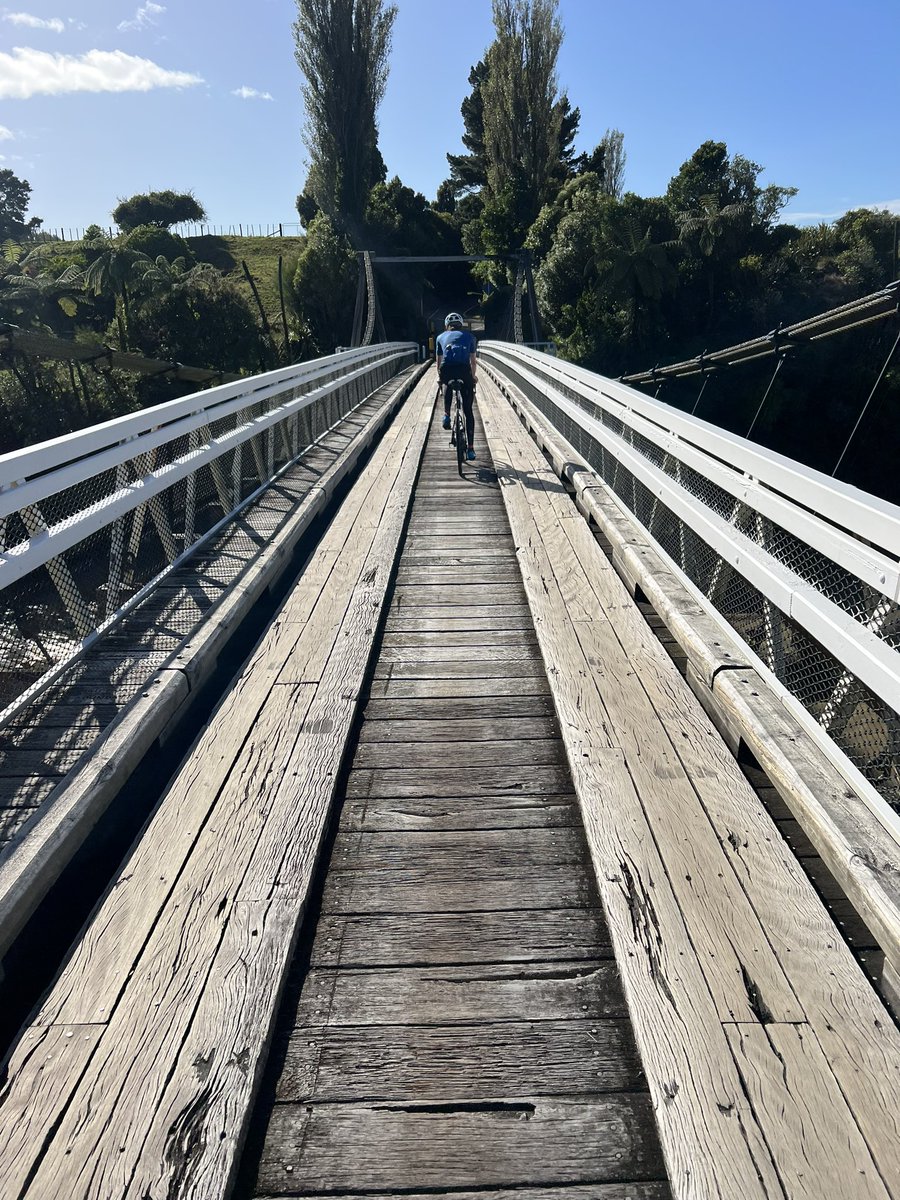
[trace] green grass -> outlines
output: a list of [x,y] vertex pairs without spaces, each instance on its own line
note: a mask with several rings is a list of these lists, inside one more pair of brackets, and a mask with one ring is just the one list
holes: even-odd
[[[246,295],[255,313],[257,308],[240,262],[245,261],[254,280],[263,306],[277,342],[281,341],[281,312],[278,285],[278,258],[283,255],[285,262],[285,292],[289,294],[291,283],[290,270],[305,240],[301,237],[282,238],[221,236],[210,235],[185,239],[198,261],[209,262],[223,272]],[[290,321],[290,307],[287,314]]]

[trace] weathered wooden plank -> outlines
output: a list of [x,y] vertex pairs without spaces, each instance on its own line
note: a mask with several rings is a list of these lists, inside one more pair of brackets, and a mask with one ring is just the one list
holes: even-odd
[[510,678],[494,677],[482,678],[458,675],[423,679],[393,676],[373,679],[370,691],[372,698],[415,699],[470,698],[549,695],[550,689],[545,674]]
[[0,760],[5,759],[10,750],[36,752],[54,751],[59,752],[81,751],[91,748],[100,732],[99,722],[75,724],[69,727],[41,725],[13,728],[6,726],[2,732],[6,747],[0,753]]
[[429,548],[418,548],[412,544],[407,544],[404,549],[403,558],[404,564],[441,565],[453,566],[461,564],[475,563],[479,564],[508,563],[514,564],[516,560],[514,546],[484,546],[471,550],[460,549],[452,551],[445,551],[439,547]]
[[249,1108],[261,1077],[281,989],[293,946],[300,913],[294,901],[270,900],[252,903],[240,902],[234,906],[197,1009],[167,1084],[162,1089],[131,1179],[122,1192],[123,1200],[143,1200],[147,1196],[209,1197],[227,1194],[242,1143]]
[[483,664],[489,663],[495,667],[524,663],[541,664],[540,650],[535,645],[527,643],[473,647],[471,654],[467,653],[465,646],[443,644],[438,639],[427,647],[390,645],[383,646],[379,660],[379,671],[421,663],[431,671],[437,664],[442,667],[446,664],[449,671],[457,670],[470,657]]
[[425,872],[443,872],[518,869],[559,864],[571,865],[586,861],[587,850],[582,831],[576,828],[565,828],[557,830],[525,829],[464,831],[460,832],[350,833],[340,830],[334,841],[330,872],[381,873],[395,870],[412,871],[420,867]]
[[478,654],[484,653],[486,648],[492,649],[496,647],[536,650],[538,642],[534,633],[526,630],[490,629],[481,631],[465,628],[460,630],[446,629],[430,631],[400,631],[392,630],[385,633],[382,644],[388,653],[397,648],[408,650],[417,648],[424,657],[430,657],[430,651],[435,647],[463,649]]
[[765,1136],[772,1147],[786,1194],[799,1200],[821,1200],[825,1195],[852,1197],[856,1200],[890,1200],[890,1195],[810,1026],[772,1023],[765,1026],[729,1025],[725,1027],[737,1064]]
[[[205,1086],[192,1063],[185,1064],[189,1079],[170,1074],[202,995],[212,958],[234,909],[235,879],[254,880],[257,861],[272,862],[269,841],[276,834],[267,819],[282,798],[274,786],[300,733],[303,713],[291,702],[270,736],[254,739],[264,721],[259,722],[247,739],[247,708],[238,686],[229,698],[235,713],[221,741],[228,744],[224,770],[211,754],[203,765],[225,778],[243,742],[252,747],[245,771],[235,770],[211,820],[208,800],[199,805],[203,826],[197,838],[197,823],[167,831],[158,818],[140,844],[137,854],[152,853],[147,873],[135,874],[133,861],[101,913],[121,914],[118,892],[145,899],[171,855],[170,839],[191,838],[189,869],[178,875],[183,858],[174,864],[175,886],[164,876],[161,899],[168,902],[150,935],[132,926],[155,921],[159,905],[124,926],[122,937],[109,939],[106,952],[116,960],[114,971],[95,979],[91,952],[83,942],[58,988],[45,1005],[38,1020],[57,1020],[83,979],[84,1005],[101,1005],[110,1028],[83,1079],[70,1081],[76,1092],[33,1176],[34,1195],[51,1194],[64,1177],[68,1196],[85,1196],[123,1188],[139,1166],[148,1127],[164,1087],[196,1090]],[[386,436],[354,491],[370,512],[391,511],[383,541],[378,541],[379,519],[356,521],[350,511],[329,530],[357,564],[363,587],[346,594],[345,578],[331,571],[315,585],[309,605],[311,612],[331,587],[353,624],[353,634],[333,657],[332,670],[342,671],[351,696],[359,689],[365,657],[357,644],[361,627],[369,647],[373,634],[361,617],[372,607],[375,576],[385,588],[402,522],[402,506],[416,470],[423,425],[415,403]],[[271,679],[252,667],[271,652],[271,643],[259,649],[240,679],[254,678],[257,701],[271,691]],[[337,760],[321,771],[321,787],[330,787],[337,773]],[[195,758],[189,757],[181,777],[190,793]],[[231,1162],[236,1144],[221,1148],[216,1163]],[[292,686],[273,689],[278,700],[294,698]],[[125,1000],[118,1004],[119,992],[125,974],[129,973]],[[132,1106],[117,1105],[123,1089],[132,1096]],[[109,922],[97,919],[88,932],[109,928]],[[381,568],[364,574],[369,555]],[[226,1059],[213,1064],[213,1074],[225,1069]],[[270,700],[265,712],[283,708]],[[203,1112],[195,1107],[195,1118],[202,1126]],[[164,804],[160,811],[170,814],[175,806]],[[134,944],[141,954],[135,966]],[[240,1061],[241,1047],[232,1047]]]
[[505,600],[501,603],[462,603],[454,597],[452,603],[435,605],[415,602],[415,597],[406,599],[401,603],[395,595],[392,599],[388,622],[398,619],[437,621],[461,620],[468,621],[479,619],[501,620],[509,618],[526,620],[529,628],[531,625],[530,610],[524,597],[513,602]]
[[759,1132],[739,1078],[701,964],[691,942],[622,751],[603,743],[609,724],[590,671],[573,636],[566,601],[547,562],[548,551],[535,524],[532,506],[543,494],[525,490],[521,482],[546,470],[528,448],[521,430],[498,397],[485,423],[523,563],[539,635],[544,645],[559,718],[584,816],[598,884],[608,917],[655,1106],[674,1194],[769,1199],[780,1189],[771,1154]]
[[334,913],[436,912],[496,911],[565,906],[593,905],[596,901],[594,882],[589,868],[583,864],[541,864],[529,867],[527,880],[522,878],[521,871],[501,864],[491,871],[486,867],[474,867],[466,871],[446,872],[415,869],[360,873],[330,873],[326,881],[322,903],[323,911]]
[[311,959],[312,967],[368,968],[503,962],[539,962],[573,961],[612,956],[603,914],[597,907],[503,912],[396,914],[357,916],[325,915],[318,924]]
[[487,800],[496,795],[568,794],[572,786],[568,770],[557,766],[524,767],[512,766],[499,768],[486,767],[472,768],[434,768],[424,775],[420,772],[393,769],[377,770],[352,770],[348,776],[347,797],[354,798],[373,796],[418,798],[467,795],[473,797],[483,797]]
[[[722,1019],[754,1019],[745,979],[750,975],[775,1019],[798,1020],[805,1016],[802,1006],[722,845],[724,833],[715,829],[696,794],[706,774],[715,787],[716,779],[704,758],[706,743],[716,735],[577,513],[529,438],[507,419],[504,428],[516,431],[511,454],[520,470],[525,464],[546,487],[515,491],[517,501],[531,503],[521,522],[532,521],[534,549],[522,554],[523,570],[532,574],[534,594],[544,586],[547,571],[556,578],[569,620],[568,635],[575,634],[592,679],[596,680],[612,741],[622,748],[655,837],[661,846],[673,889],[699,953]],[[694,741],[702,744],[693,755],[693,778],[684,764]],[[746,786],[735,764],[736,787]],[[728,927],[731,936],[723,943],[722,929]]]
[[275,1097],[281,1103],[379,1101],[453,1102],[540,1096],[587,1097],[610,1091],[634,1090],[644,1083],[628,1020],[588,1020],[505,1022],[501,1028],[490,1022],[469,1025],[368,1027],[365,1034],[365,1057],[360,1057],[360,1032],[357,1028],[304,1026],[289,1039]]
[[57,781],[69,772],[86,751],[82,748],[74,749],[59,749],[53,748],[44,750],[13,748],[0,754],[0,777],[9,778],[30,776],[52,778]]
[[576,797],[568,795],[531,796],[516,794],[494,796],[487,802],[481,797],[382,798],[372,797],[346,802],[342,815],[342,827],[348,831],[448,830],[526,828],[553,828],[565,826],[579,826],[581,822]]
[[530,638],[532,634],[531,618],[524,612],[516,616],[494,618],[490,617],[475,617],[416,618],[409,609],[410,615],[390,618],[385,627],[387,636],[401,636],[418,633],[431,635],[436,634],[471,636],[482,633],[516,634]]
[[491,717],[486,710],[482,718],[456,719],[446,716],[428,719],[400,720],[383,718],[379,720],[373,719],[367,711],[366,721],[361,730],[359,740],[361,744],[388,742],[394,744],[419,743],[452,744],[458,753],[461,744],[477,741],[493,742],[516,740],[552,739],[557,740],[555,724],[551,717],[515,717],[511,718]]
[[451,606],[473,606],[490,607],[513,602],[520,603],[524,597],[520,585],[508,584],[501,589],[490,583],[457,586],[429,585],[419,584],[407,587],[399,586],[395,590],[392,610],[414,607]]
[[461,679],[475,678],[482,679],[494,678],[517,679],[533,677],[542,678],[545,673],[539,657],[527,657],[525,651],[518,652],[522,657],[511,659],[468,656],[463,648],[451,648],[447,650],[456,649],[461,657],[442,657],[421,661],[401,661],[381,658],[375,672],[374,679],[428,679],[433,677],[444,678],[453,675]]
[[[530,1188],[527,1193],[527,1200],[671,1200],[671,1193],[666,1182],[661,1181],[631,1183],[597,1183],[545,1188]],[[404,1200],[522,1200],[522,1192],[518,1189],[512,1190],[497,1190],[473,1192],[455,1190],[451,1193],[442,1191],[414,1194],[404,1193]],[[371,1200],[371,1193],[366,1195],[341,1193],[341,1200]],[[275,1196],[256,1195],[253,1200],[289,1200],[288,1192]],[[313,1196],[304,1191],[304,1200],[331,1200],[323,1194]],[[290,1186],[291,1173],[286,1172],[287,1177],[282,1186]]]
[[28,1178],[36,1150],[50,1133],[42,1119],[43,1112],[56,1110],[66,1099],[71,1077],[77,1078],[89,1061],[99,1041],[103,1027],[95,1025],[56,1026],[40,1028],[30,1028],[19,1041],[5,1065],[3,1085],[0,1089],[0,1119],[3,1129],[4,1152],[0,1159],[0,1196],[18,1197]]
[[514,564],[508,567],[462,566],[443,568],[420,568],[409,566],[400,571],[397,578],[398,586],[406,589],[417,586],[464,587],[478,586],[484,584],[501,589],[503,585],[520,583],[520,576],[517,566]]
[[495,768],[510,766],[543,766],[566,762],[562,744],[557,737],[522,740],[454,740],[451,733],[445,741],[413,741],[408,743],[371,741],[360,744],[354,761],[357,769],[381,769],[402,768],[417,772],[452,767],[458,762],[468,770],[484,766]]
[[664,1173],[652,1127],[652,1114],[647,1097],[628,1094],[580,1101],[545,1099],[491,1107],[429,1110],[428,1105],[279,1105],[274,1109],[257,1187],[264,1192],[282,1190],[294,1175],[307,1190],[348,1190],[362,1177],[374,1191],[426,1188],[506,1187],[571,1182],[658,1178]]
[[[555,714],[550,696],[534,695],[515,695],[506,697],[456,697],[407,699],[370,699],[364,711],[365,722],[400,721],[420,723],[458,721],[476,721],[485,716],[497,721],[540,719],[551,720]],[[363,725],[362,735],[368,739],[367,726]]]

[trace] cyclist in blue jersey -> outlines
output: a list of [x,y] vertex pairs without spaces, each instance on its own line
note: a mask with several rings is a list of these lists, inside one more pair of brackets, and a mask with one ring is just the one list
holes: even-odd
[[445,331],[436,339],[436,356],[440,383],[447,385],[445,391],[445,414],[443,420],[443,429],[450,429],[450,411],[452,399],[452,390],[448,384],[454,379],[461,380],[461,389],[466,422],[469,460],[475,460],[473,399],[476,382],[476,340],[470,332],[464,329],[464,321],[460,314],[452,312],[445,318]]

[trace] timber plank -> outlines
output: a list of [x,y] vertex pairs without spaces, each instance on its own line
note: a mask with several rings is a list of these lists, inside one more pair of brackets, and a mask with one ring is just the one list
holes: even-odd
[[419,633],[432,635],[437,634],[450,635],[488,633],[492,632],[524,635],[530,640],[532,633],[531,621],[524,613],[518,616],[498,617],[481,617],[475,616],[468,618],[456,616],[443,618],[418,618],[410,612],[408,616],[391,617],[385,625],[386,636],[400,636]]
[[825,1180],[831,1195],[862,1200],[890,1200],[890,1194],[810,1026],[773,1023],[763,1026],[730,1025],[726,1027],[737,1065],[766,1137],[772,1146],[787,1194],[800,1200],[821,1200]]
[[[530,1188],[527,1193],[527,1200],[671,1200],[671,1194],[667,1184],[661,1181],[632,1183],[597,1183],[545,1188]],[[404,1193],[405,1200],[523,1200],[521,1190],[493,1190],[487,1191],[469,1192],[456,1190],[452,1192]],[[342,1200],[371,1200],[371,1193],[366,1195],[342,1193]],[[265,1200],[288,1200],[299,1193],[282,1192],[276,1196],[267,1196]],[[304,1190],[303,1195],[304,1200],[330,1200],[323,1195],[312,1196]],[[257,1193],[253,1200],[264,1200],[262,1193]],[[289,1186],[287,1180],[282,1186]]]
[[42,1119],[42,1113],[56,1109],[66,1098],[70,1076],[78,1076],[88,1063],[99,1041],[103,1027],[95,1025],[55,1026],[29,1029],[16,1045],[4,1067],[4,1079],[0,1094],[0,1110],[4,1131],[4,1152],[0,1160],[0,1196],[18,1197],[27,1180],[34,1159],[36,1146],[40,1146],[49,1133]]
[[[365,722],[400,721],[416,723],[458,721],[476,721],[483,717],[489,717],[495,721],[539,719],[552,719],[555,714],[550,696],[517,695],[507,697],[483,697],[479,698],[449,697],[434,699],[424,698],[408,700],[370,699],[364,711]],[[369,737],[364,724],[362,734]]]
[[492,743],[510,740],[559,739],[555,736],[555,725],[551,717],[535,717],[491,718],[487,713],[480,719],[461,719],[444,716],[437,719],[374,719],[367,710],[366,721],[360,733],[359,743],[381,742],[400,743],[452,743],[459,750],[460,745],[474,741],[488,741]]
[[507,766],[542,766],[565,763],[564,748],[558,738],[534,738],[526,740],[465,740],[453,741],[451,734],[447,740],[399,742],[385,741],[369,741],[361,743],[354,760],[357,769],[403,769],[426,772],[436,768],[452,768],[455,763],[464,763],[467,771],[484,766],[496,769]]
[[598,908],[588,909],[571,908],[504,912],[398,914],[356,916],[326,915],[319,921],[311,959],[312,967],[372,968],[498,962],[537,962],[574,961],[612,955],[602,913]]
[[[532,500],[521,522],[533,522],[536,553],[523,556],[523,567],[535,573],[534,591],[540,586],[541,572],[552,572],[559,584],[565,609],[592,678],[596,680],[612,741],[623,749],[644,809],[664,852],[667,869],[723,1020],[754,1019],[746,982],[749,975],[776,1020],[801,1020],[805,1014],[711,823],[684,763],[684,739],[714,733],[694,700],[556,479],[527,435],[505,415],[502,428],[517,431],[509,453],[515,468],[528,470],[547,487],[514,492],[517,500]],[[675,696],[681,721],[665,722]],[[678,747],[670,740],[669,727],[678,730]],[[569,587],[581,598],[575,606],[568,595]],[[695,774],[702,779],[703,761],[699,756]],[[722,939],[722,928],[730,929],[729,939]],[[565,571],[565,587],[560,580],[561,566]],[[622,643],[627,629],[629,650]]]
[[592,875],[586,864],[542,864],[529,867],[527,880],[522,880],[522,870],[501,864],[491,869],[486,865],[455,872],[412,868],[376,873],[330,873],[326,881],[322,902],[323,911],[333,913],[370,913],[488,910],[497,911],[595,904],[596,898]]
[[545,672],[539,656],[527,656],[526,651],[517,652],[521,656],[514,659],[496,659],[488,648],[484,653],[492,657],[477,657],[466,655],[464,648],[450,647],[448,651],[456,649],[459,657],[442,656],[424,661],[388,659],[380,659],[375,672],[375,679],[401,679],[405,680],[438,678],[443,679],[451,675],[461,679],[475,678],[483,680],[494,678],[513,680],[532,677],[544,679]]
[[627,1019],[584,1020],[567,1021],[507,1022],[499,1032],[489,1021],[467,1026],[381,1026],[365,1030],[365,1056],[361,1058],[359,1028],[306,1026],[289,1038],[276,1094],[278,1103],[405,1100],[414,1095],[417,1103],[539,1096],[589,1097],[608,1091],[635,1090],[644,1081]]
[[[307,703],[318,693],[311,685],[273,686],[264,668],[277,638],[261,643],[238,682],[253,681],[226,699],[234,714],[222,740],[224,753],[203,760],[228,784],[211,820],[205,820],[211,801],[200,797],[201,830],[186,870],[174,863],[175,883],[163,878],[160,899],[149,916],[125,923],[122,938],[107,939],[106,952],[117,959],[114,971],[94,975],[96,953],[79,948],[57,990],[44,1006],[38,1022],[58,1021],[80,980],[91,980],[83,989],[87,1006],[98,1005],[109,1028],[75,1092],[33,1177],[33,1195],[47,1196],[64,1178],[67,1196],[95,1196],[108,1187],[119,1194],[133,1176],[143,1182],[148,1171],[163,1171],[169,1192],[186,1163],[171,1154],[162,1163],[152,1155],[174,1130],[165,1123],[187,1096],[198,1136],[190,1146],[209,1145],[210,1156],[190,1161],[191,1191],[179,1189],[179,1195],[210,1196],[209,1179],[225,1187],[240,1137],[253,1080],[242,1090],[228,1085],[229,1071],[242,1068],[242,1016],[226,1029],[216,1018],[216,988],[204,994],[211,961],[216,980],[215,948],[228,944],[228,927],[242,928],[235,914],[255,911],[235,885],[242,878],[247,900],[265,882],[264,913],[276,913],[282,895],[273,897],[270,876],[275,838],[284,849],[284,793],[274,786],[302,732],[302,711],[294,701],[302,693]],[[341,549],[323,558],[302,582],[310,596],[288,605],[313,614],[329,596],[328,618],[339,597],[348,621],[347,636],[327,667],[346,686],[357,673],[356,695],[372,638],[370,614],[379,588],[384,591],[418,460],[425,425],[415,400],[390,430],[350,496],[367,505],[366,520],[354,520],[354,502],[339,514],[328,533]],[[223,1099],[233,1140],[206,1137],[207,1122],[222,1120],[219,1107],[196,1105],[207,1077],[196,1072],[196,1059],[173,1061],[182,1046],[190,1046],[192,1014],[203,1013],[200,1041],[213,1035],[220,1052],[212,1061],[211,1093]],[[149,869],[135,879],[133,859],[121,883],[127,896],[147,902],[147,885],[159,877],[159,863],[171,860],[170,840],[196,837],[196,823],[170,827],[156,819],[136,854],[151,853]],[[259,941],[284,961],[299,910],[296,900],[312,867],[305,860],[293,874],[289,924],[276,920],[277,936]],[[279,973],[266,970],[260,991],[246,993],[246,1015],[263,1032],[280,984]],[[326,674],[318,713],[326,713],[336,697],[351,714],[352,706]],[[343,556],[355,559],[361,586],[347,591],[348,572],[337,571]],[[222,965],[243,977],[245,954],[233,953]],[[190,755],[181,776],[189,800],[195,773]],[[114,919],[123,912],[115,887],[106,906]],[[330,790],[338,763],[321,775],[320,790]],[[247,745],[246,770],[230,768]],[[117,1106],[123,1090],[131,1095],[131,1106]],[[293,854],[301,854],[304,839],[294,839]],[[125,970],[128,975],[125,997],[119,1000]],[[160,811],[170,814],[179,805],[164,805]],[[382,569],[363,571],[375,559]],[[248,697],[257,707],[248,719]],[[280,820],[267,821],[281,806]],[[108,1154],[107,1136],[117,1149]],[[167,1094],[172,1104],[157,1107]],[[264,713],[254,727],[252,714]],[[141,1158],[146,1143],[150,1160]]]
[[348,831],[455,830],[475,830],[521,828],[550,828],[581,825],[576,797],[567,795],[548,795],[532,796],[516,794],[508,796],[493,796],[488,804],[481,798],[449,796],[422,798],[370,797],[345,803],[342,816],[342,827]]
[[379,670],[404,667],[422,662],[429,670],[438,664],[447,664],[447,670],[458,670],[461,662],[474,657],[480,664],[489,663],[497,667],[524,663],[541,665],[540,652],[536,645],[525,643],[478,647],[471,656],[466,654],[466,646],[446,645],[437,638],[426,647],[414,646],[410,647],[393,644],[383,646],[379,661]]
[[449,698],[478,699],[488,697],[533,696],[545,696],[550,694],[549,684],[545,674],[513,678],[490,677],[484,678],[455,676],[423,679],[396,678],[373,679],[370,693],[373,698],[404,699],[440,699]]
[[378,769],[352,770],[349,775],[346,795],[351,798],[378,796],[397,798],[411,797],[418,798],[466,795],[488,799],[493,796],[514,794],[533,795],[537,793],[567,794],[571,787],[569,771],[560,766],[545,766],[529,767],[512,766],[499,768],[432,768],[424,777],[421,772],[398,769]]
[[417,648],[427,655],[430,649],[436,646],[469,648],[478,647],[537,647],[536,635],[526,630],[492,629],[480,630],[465,626],[459,629],[436,629],[432,631],[411,631],[391,629],[384,634],[382,644],[386,649],[401,648],[408,649]]
[[268,1132],[269,1152],[264,1156],[257,1187],[265,1192],[282,1189],[293,1173],[308,1190],[348,1190],[362,1177],[373,1190],[388,1191],[434,1188],[496,1187],[568,1182],[660,1178],[663,1168],[652,1130],[652,1113],[646,1096],[624,1095],[576,1101],[540,1099],[485,1111],[429,1111],[427,1105],[276,1105]]
[[532,866],[561,864],[572,865],[585,861],[588,853],[579,829],[542,830],[538,829],[456,832],[357,833],[338,832],[332,853],[331,872],[382,873],[394,870],[409,871],[420,866],[425,873],[504,869],[523,870]]
[[305,981],[298,1011],[298,1025],[371,1026],[472,1024],[482,1022],[566,1020],[624,1017],[627,1011],[615,963],[603,960],[583,960],[575,962],[474,964],[452,967],[435,966],[350,971],[319,969],[310,972]]
[[[610,724],[569,620],[565,600],[547,563],[547,553],[531,509],[539,494],[523,489],[523,472],[540,475],[544,469],[525,444],[525,435],[497,396],[485,424],[526,575],[535,578],[528,591],[547,658],[559,718],[584,816],[598,884],[608,918],[635,1024],[635,1032],[651,1087],[674,1195],[713,1195],[769,1200],[780,1188],[769,1148],[758,1131],[750,1105],[746,1099],[701,964],[696,955],[621,750],[603,744]],[[569,661],[574,660],[568,669],[552,669]]]

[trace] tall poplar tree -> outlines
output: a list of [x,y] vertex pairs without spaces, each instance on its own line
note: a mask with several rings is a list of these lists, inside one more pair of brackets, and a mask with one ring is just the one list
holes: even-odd
[[558,0],[493,0],[493,14],[496,36],[486,55],[486,71],[480,83],[487,186],[494,197],[514,196],[517,209],[516,218],[527,229],[542,206],[552,198],[570,168],[572,145],[580,117],[578,109],[571,109],[567,96],[559,93],[556,66],[564,32],[558,16]]
[[310,170],[305,190],[338,226],[354,237],[360,228],[370,188],[386,174],[378,146],[377,112],[386,88],[391,37],[397,9],[383,0],[297,0],[298,16],[294,26],[296,60],[305,78],[302,93],[308,117],[304,136],[310,155]]

